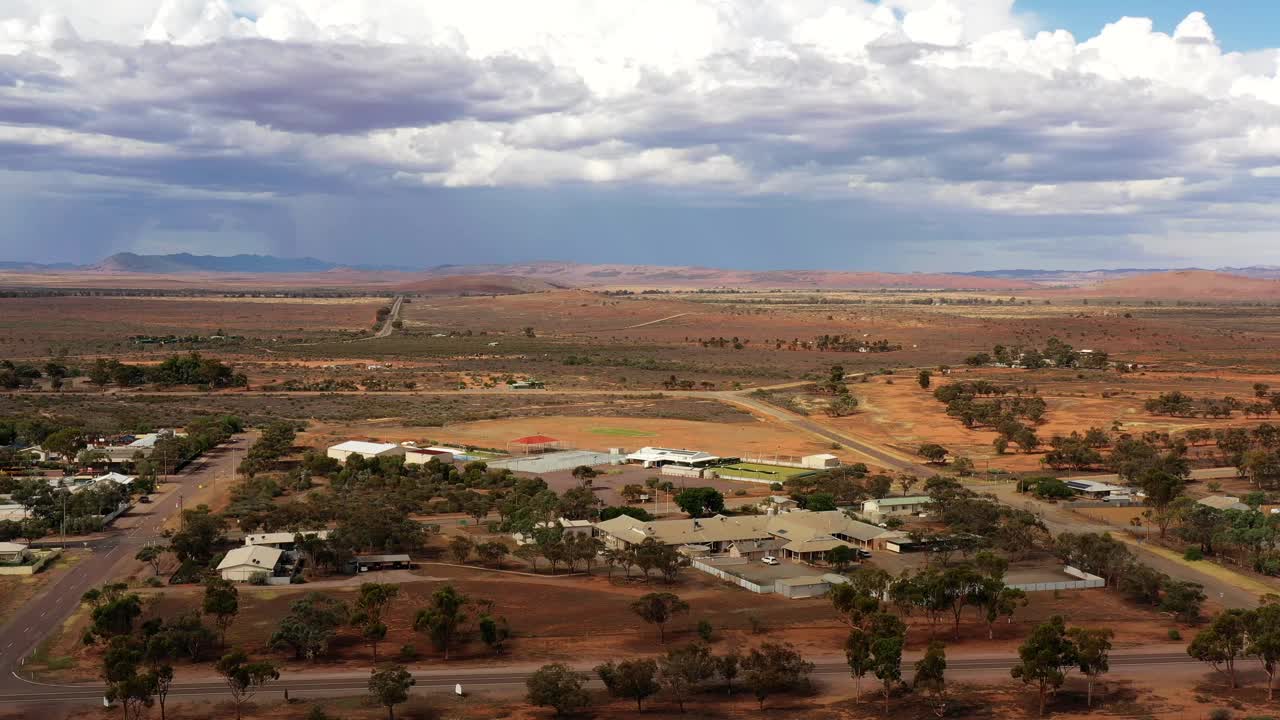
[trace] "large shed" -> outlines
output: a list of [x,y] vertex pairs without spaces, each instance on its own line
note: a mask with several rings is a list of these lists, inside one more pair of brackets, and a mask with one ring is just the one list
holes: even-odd
[[556,438],[540,434],[536,434],[514,439],[508,443],[508,451],[514,453],[529,454],[546,452],[556,450],[564,449],[564,443]]

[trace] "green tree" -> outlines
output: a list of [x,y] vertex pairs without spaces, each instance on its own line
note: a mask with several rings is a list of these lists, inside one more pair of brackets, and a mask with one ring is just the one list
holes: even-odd
[[928,389],[931,384],[932,372],[928,370],[921,370],[917,375],[917,382],[922,389]]
[[692,644],[679,648],[669,650],[666,656],[658,662],[660,682],[677,702],[683,713],[685,700],[693,692],[706,680],[713,676],[717,669],[716,660],[704,644]]
[[118,637],[130,635],[133,631],[134,622],[142,613],[141,599],[137,594],[126,592],[127,586],[123,583],[114,583],[86,591],[82,597],[82,602],[88,603],[91,607],[90,617],[91,624],[85,635],[85,644],[90,644],[98,639],[109,640]]
[[1019,648],[1019,662],[1011,670],[1011,676],[1027,684],[1036,684],[1039,701],[1039,715],[1043,716],[1049,692],[1060,687],[1065,680],[1067,670],[1078,665],[1078,655],[1074,644],[1067,635],[1065,623],[1061,616],[1055,616],[1036,627],[1032,634]]
[[553,708],[558,716],[578,711],[589,704],[590,698],[584,687],[586,677],[561,663],[554,663],[543,666],[527,678],[526,682],[528,703],[537,706],[548,706]]
[[167,548],[161,545],[146,545],[139,550],[135,555],[136,560],[149,564],[153,569],[153,576],[158,577],[160,573],[160,563],[164,555],[167,551]]
[[269,642],[272,647],[289,647],[295,652],[295,658],[313,660],[327,653],[330,642],[340,627],[347,624],[350,613],[345,603],[328,595],[312,592],[291,604],[289,614],[284,617]]
[[480,619],[478,625],[482,641],[496,654],[502,654],[506,640],[510,637],[511,631],[505,617],[494,618],[488,615],[484,615]]
[[826,553],[826,560],[829,565],[838,572],[844,572],[854,561],[854,553],[852,549],[845,545],[841,545],[834,548]]
[[808,684],[810,675],[814,668],[813,664],[805,661],[799,652],[791,645],[766,642],[753,649],[743,658],[741,665],[743,673],[744,684],[752,691],[762,710],[768,695],[789,691]]
[[1068,636],[1076,648],[1078,669],[1087,677],[1087,708],[1092,706],[1093,687],[1097,678],[1109,671],[1109,653],[1112,648],[1111,638],[1115,635],[1112,630],[1103,628],[1099,629],[1071,628],[1068,632]]
[[405,667],[400,665],[395,665],[380,669],[373,669],[368,683],[368,690],[370,699],[377,704],[386,707],[388,712],[388,720],[395,720],[394,707],[407,701],[409,696],[410,688],[416,684],[415,680]]
[[872,619],[870,630],[870,670],[882,683],[884,691],[884,713],[888,713],[890,695],[893,686],[901,681],[901,672],[902,654],[905,643],[906,627],[902,620],[894,615],[883,613]]
[[1238,685],[1235,669],[1236,660],[1244,652],[1248,638],[1248,611],[1240,609],[1230,609],[1222,612],[1214,618],[1209,627],[1197,633],[1187,648],[1188,655],[1210,666],[1227,677],[1230,688],[1235,689]]
[[226,632],[238,614],[239,609],[238,600],[238,589],[233,582],[220,578],[211,578],[206,582],[203,599],[202,610],[204,614],[213,616],[220,633],[220,644],[225,647],[226,639]]
[[1245,649],[1246,654],[1258,658],[1268,678],[1268,701],[1273,700],[1276,676],[1280,670],[1280,605],[1271,600],[1248,614],[1247,621],[1248,643]]
[[941,641],[931,641],[923,657],[915,663],[915,673],[913,679],[913,687],[918,690],[923,689],[929,692],[934,701],[939,717],[945,713],[945,671],[947,666],[945,648]]
[[105,696],[108,701],[120,703],[125,720],[134,720],[142,717],[143,711],[154,704],[155,680],[149,674],[141,672],[142,654],[136,643],[127,637],[113,637],[103,657],[102,677],[106,684]]
[[215,665],[216,671],[223,677],[235,704],[237,720],[241,720],[243,705],[250,700],[261,689],[270,682],[279,679],[279,672],[273,664],[267,661],[251,661],[244,651],[237,649],[224,655]]
[[871,639],[867,631],[860,627],[854,627],[850,631],[845,643],[845,652],[847,663],[850,668],[851,676],[855,681],[855,695],[856,699],[861,699],[861,682],[863,677],[872,670]]
[[217,548],[225,542],[226,521],[219,515],[215,514],[207,506],[201,505],[194,509],[183,510],[181,518],[181,529],[170,537],[170,547],[180,563],[193,563],[201,568],[208,567]]
[[657,626],[660,634],[660,641],[665,645],[665,626],[675,615],[689,612],[689,605],[673,593],[663,592],[661,593],[649,593],[639,598],[631,604],[632,611],[646,622]]
[[675,501],[681,510],[694,517],[700,517],[721,512],[724,508],[724,497],[718,490],[708,487],[700,487],[696,488],[687,488],[675,496]]
[[931,463],[938,464],[945,462],[948,452],[944,447],[935,443],[927,443],[921,445],[918,449],[917,453]]
[[416,617],[414,626],[417,631],[426,633],[436,648],[444,652],[444,659],[448,661],[450,648],[455,641],[461,627],[467,618],[467,609],[471,603],[470,598],[459,592],[449,584],[432,594],[429,605],[419,610]]
[[475,543],[465,536],[457,535],[451,541],[449,547],[450,552],[457,563],[462,564],[467,562],[475,548]]
[[742,656],[735,648],[725,654],[717,657],[717,672],[721,678],[725,680],[728,694],[732,694],[733,688],[732,682],[739,674],[741,668]]
[[643,711],[642,702],[657,692],[659,688],[657,677],[657,663],[650,659],[623,660],[616,664],[611,661],[596,667],[595,671],[612,696],[634,700],[638,711]]

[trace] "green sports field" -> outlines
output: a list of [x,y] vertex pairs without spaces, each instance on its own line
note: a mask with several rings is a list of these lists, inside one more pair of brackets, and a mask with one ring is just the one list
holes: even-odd
[[588,430],[593,434],[606,436],[636,438],[653,437],[655,433],[639,430],[625,428],[609,427],[595,427]]
[[775,480],[782,482],[796,476],[808,474],[814,471],[809,469],[751,463],[740,463],[718,468],[728,474],[764,480]]

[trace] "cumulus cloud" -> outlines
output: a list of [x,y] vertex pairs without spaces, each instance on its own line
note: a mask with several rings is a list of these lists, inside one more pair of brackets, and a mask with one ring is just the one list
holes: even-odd
[[413,188],[658,188],[671,203],[788,198],[955,214],[988,223],[1017,218],[1138,218],[1137,224],[1098,224],[1098,233],[1123,232],[1130,246],[1155,248],[1160,237],[1189,237],[1194,227],[1255,251],[1260,226],[1272,220],[1280,155],[1280,51],[1224,52],[1206,15],[1192,12],[1168,35],[1144,18],[1120,17],[1087,39],[1036,25],[1009,0],[688,0],[684,2],[365,0],[13,0],[0,9],[0,154],[8,169],[33,175],[65,173],[146,193],[246,193],[255,198]]

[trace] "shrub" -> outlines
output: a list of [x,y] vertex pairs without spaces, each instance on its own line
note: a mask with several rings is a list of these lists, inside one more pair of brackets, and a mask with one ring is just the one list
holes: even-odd
[[1199,561],[1204,559],[1203,553],[1199,547],[1188,547],[1183,555],[1184,559],[1190,561]]
[[410,644],[406,644],[399,649],[398,658],[403,662],[411,662],[417,660],[419,656],[419,653],[414,645]]
[[329,717],[321,705],[313,705],[307,715],[307,720],[329,720]]
[[1168,631],[1168,639],[1171,641],[1179,641],[1183,639],[1180,632],[1177,628],[1173,628]]
[[711,642],[713,635],[713,626],[707,619],[701,619],[697,625],[697,632],[700,638],[705,642]]
[[771,491],[780,492],[784,490],[784,486],[780,482],[775,482],[770,485]]
[[1232,716],[1231,711],[1225,708],[1216,708],[1208,713],[1209,720],[1229,720]]
[[267,585],[269,575],[265,572],[256,572],[249,578],[249,584],[257,586],[263,586]]
[[145,586],[153,588],[162,587],[163,583],[158,577],[149,577],[145,582]]

